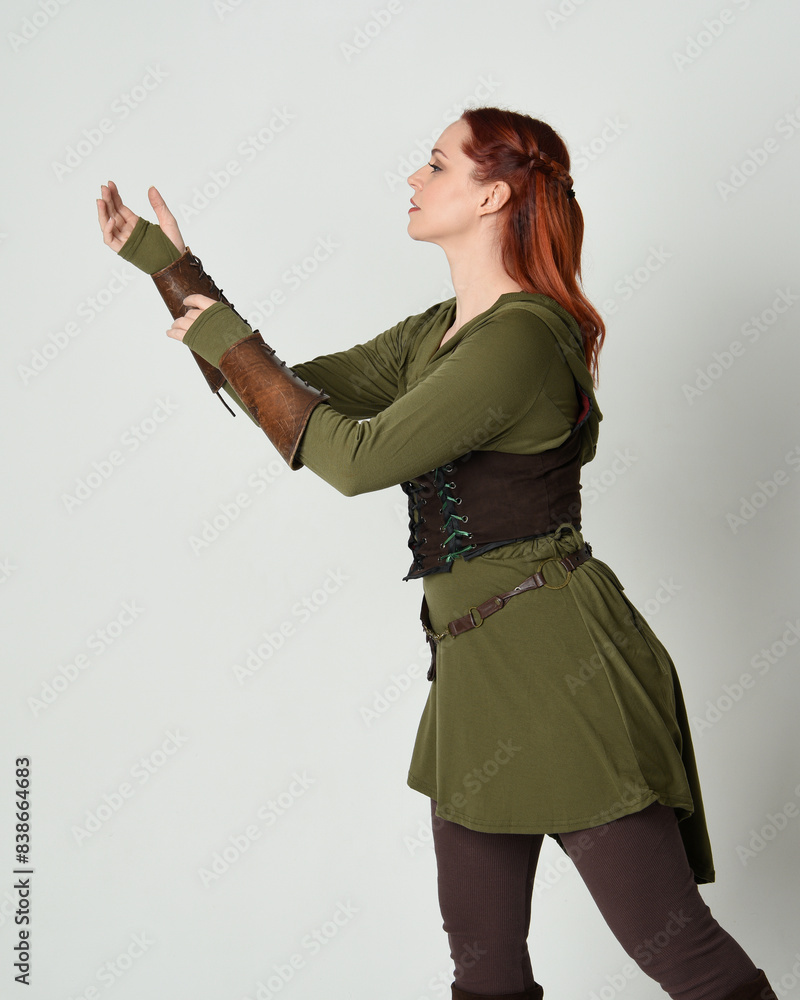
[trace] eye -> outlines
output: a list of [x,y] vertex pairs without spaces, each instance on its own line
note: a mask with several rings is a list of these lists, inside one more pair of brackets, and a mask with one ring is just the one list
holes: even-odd
[[441,168],[433,163],[429,163],[428,166],[430,166],[434,172],[442,170],[441,169]]

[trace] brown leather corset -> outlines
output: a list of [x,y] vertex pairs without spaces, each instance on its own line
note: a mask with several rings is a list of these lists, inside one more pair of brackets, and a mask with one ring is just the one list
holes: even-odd
[[454,558],[469,559],[501,545],[551,533],[563,522],[581,528],[580,471],[581,438],[579,430],[589,413],[588,399],[584,397],[583,412],[567,440],[556,448],[534,455],[526,455],[488,451],[473,451],[400,486],[408,496],[410,539],[413,561],[405,580],[414,579],[436,572],[450,572]]

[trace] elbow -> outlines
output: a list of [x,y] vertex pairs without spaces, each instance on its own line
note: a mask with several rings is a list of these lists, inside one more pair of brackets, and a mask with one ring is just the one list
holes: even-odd
[[306,463],[311,470],[345,497],[355,497],[381,488],[381,485],[377,485],[368,477],[360,474],[356,469],[350,468],[343,470],[339,468],[335,470],[315,468]]
[[349,497],[354,497],[371,491],[375,488],[368,483],[363,478],[356,475],[348,475],[330,483],[344,496]]
[[356,449],[347,449],[331,448],[305,434],[302,439],[297,453],[297,459],[308,468],[344,496],[351,497],[378,490],[390,485],[376,468],[376,463],[367,461]]

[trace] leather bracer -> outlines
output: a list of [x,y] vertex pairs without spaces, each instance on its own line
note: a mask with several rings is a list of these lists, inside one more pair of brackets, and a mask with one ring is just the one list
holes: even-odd
[[314,406],[329,399],[327,394],[310,386],[275,356],[274,350],[265,343],[260,333],[257,331],[230,346],[220,359],[219,369],[253,417],[290,467],[295,470],[303,467],[297,456],[298,445]]
[[[204,272],[200,259],[193,255],[188,246],[183,254],[171,264],[152,275],[155,285],[174,319],[181,317],[188,311],[183,304],[183,300],[187,295],[199,293],[226,304],[235,312],[234,308],[214,282],[212,278]],[[192,353],[213,393],[219,393],[226,380],[222,372],[194,351]]]

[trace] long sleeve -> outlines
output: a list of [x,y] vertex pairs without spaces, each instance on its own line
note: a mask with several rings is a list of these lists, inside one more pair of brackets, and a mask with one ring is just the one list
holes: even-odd
[[299,449],[302,463],[345,495],[351,496],[392,486],[424,473],[479,447],[484,448],[516,424],[534,404],[555,356],[552,338],[545,329],[532,337],[530,316],[516,322],[506,314],[502,319],[475,329],[426,377],[371,420],[359,424],[327,407],[319,407],[311,416]]
[[293,371],[316,388],[323,390],[330,396],[330,405],[340,413],[353,418],[373,417],[391,404],[398,393],[404,346],[403,334],[409,320],[405,320],[367,342],[343,351],[315,358],[309,362],[291,365]]
[[[430,363],[413,385],[371,419],[363,422],[339,412],[331,404],[317,406],[309,418],[298,452],[302,463],[347,496],[381,489],[403,482],[451,460],[476,447],[491,448],[493,442],[499,442],[533,408],[553,363],[561,354],[547,325],[524,309],[506,308],[481,315],[452,351]],[[251,332],[248,326],[221,304],[214,304],[199,317],[187,335],[188,346],[216,365],[225,349]]]

